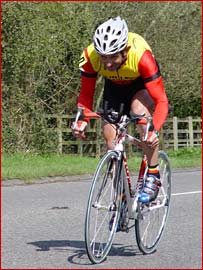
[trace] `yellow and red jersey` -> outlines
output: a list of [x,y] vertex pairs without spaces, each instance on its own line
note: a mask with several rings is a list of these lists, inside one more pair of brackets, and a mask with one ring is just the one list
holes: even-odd
[[95,51],[93,43],[83,50],[79,63],[79,67],[81,71],[81,88],[78,100],[78,105],[81,105],[91,110],[93,105],[93,100],[97,76],[100,75],[112,81],[116,84],[129,85],[135,80],[140,77],[144,80],[145,86],[155,103],[155,110],[153,118],[153,123],[156,130],[159,130],[163,124],[168,114],[168,101],[166,96],[162,79],[157,63],[152,54],[152,50],[146,41],[138,34],[129,32],[128,37],[128,45],[130,48],[128,51],[126,60],[117,71],[108,71],[101,62],[99,54]]

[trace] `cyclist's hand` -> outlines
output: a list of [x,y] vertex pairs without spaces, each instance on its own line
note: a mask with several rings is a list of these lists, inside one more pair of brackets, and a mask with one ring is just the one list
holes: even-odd
[[85,134],[85,130],[87,125],[87,122],[85,121],[78,121],[77,123],[73,122],[71,127],[73,135],[77,138],[84,139],[86,138]]
[[155,131],[150,131],[148,135],[147,141],[146,142],[149,147],[154,148],[159,144],[159,140],[158,135]]

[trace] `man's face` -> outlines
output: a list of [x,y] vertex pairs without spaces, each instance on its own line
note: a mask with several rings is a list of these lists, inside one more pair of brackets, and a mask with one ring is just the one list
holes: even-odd
[[122,63],[123,62],[123,58],[121,53],[114,53],[116,54],[108,55],[100,55],[100,59],[106,69],[110,71],[114,71],[118,69]]

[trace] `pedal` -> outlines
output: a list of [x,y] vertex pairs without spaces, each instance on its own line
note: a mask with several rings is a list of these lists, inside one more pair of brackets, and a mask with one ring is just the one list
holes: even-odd
[[129,231],[129,227],[126,225],[125,225],[121,227],[120,230],[120,231],[128,233]]

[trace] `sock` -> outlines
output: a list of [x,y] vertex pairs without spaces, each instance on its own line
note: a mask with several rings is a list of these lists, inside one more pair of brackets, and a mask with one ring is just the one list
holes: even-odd
[[153,175],[160,179],[159,166],[158,164],[153,166],[148,166],[148,170],[147,174],[149,175]]

